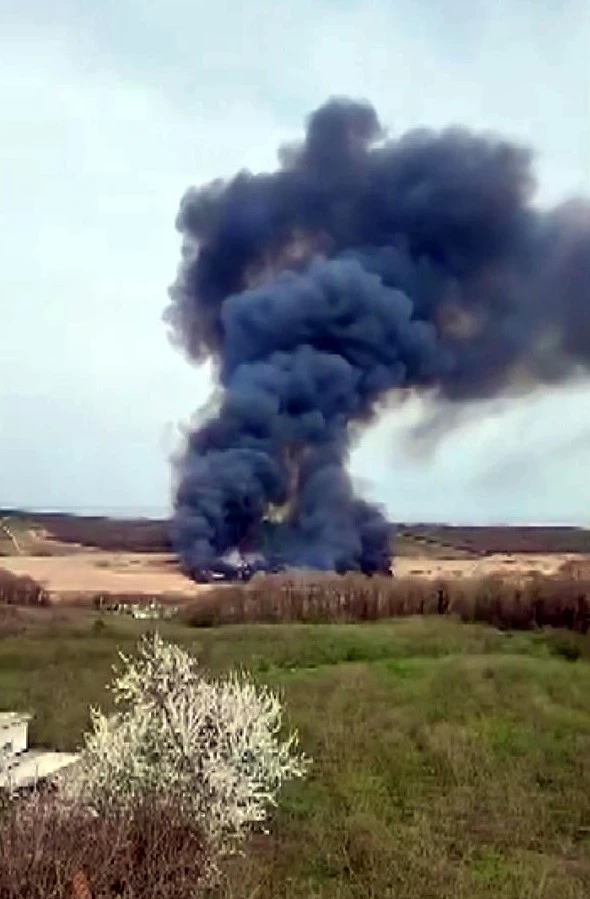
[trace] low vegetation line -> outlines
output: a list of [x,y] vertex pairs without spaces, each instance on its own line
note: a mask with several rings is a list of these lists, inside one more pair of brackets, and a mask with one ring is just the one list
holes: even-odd
[[209,592],[184,608],[183,615],[185,622],[196,627],[243,623],[307,623],[360,622],[415,615],[453,615],[466,622],[484,622],[503,629],[524,630],[546,627],[565,628],[585,635],[590,627],[590,580],[567,577],[537,577],[520,582],[490,578],[431,582],[425,579],[368,578],[352,575],[308,580],[282,577],[267,577],[246,585],[234,585]]
[[[361,622],[416,615],[454,616],[465,622],[483,622],[502,629],[525,630],[548,627],[560,628],[586,634],[590,628],[590,577],[563,572],[555,576],[540,576],[518,579],[502,579],[497,577],[432,581],[419,578],[364,577],[360,575],[303,577],[269,576],[244,584],[227,585],[212,589],[185,603],[179,610],[183,622],[195,627],[209,627],[227,624],[252,623],[336,623]],[[56,599],[39,583],[27,575],[19,575],[0,569],[0,606],[51,606]],[[67,604],[93,605],[97,610],[119,608],[127,604],[147,604],[155,598],[138,594],[108,596],[108,604],[102,594],[69,598]]]

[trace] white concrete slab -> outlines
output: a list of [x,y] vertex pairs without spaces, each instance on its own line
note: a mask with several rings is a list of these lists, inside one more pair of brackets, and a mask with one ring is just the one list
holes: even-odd
[[0,787],[7,789],[19,789],[33,785],[37,782],[51,777],[77,762],[79,758],[79,754],[38,750],[32,750],[12,758],[5,757],[4,764],[0,763]]

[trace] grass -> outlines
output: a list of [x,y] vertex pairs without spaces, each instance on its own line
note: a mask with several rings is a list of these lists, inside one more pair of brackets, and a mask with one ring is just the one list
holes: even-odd
[[[511,633],[441,617],[417,617],[360,625],[259,625],[198,629],[170,623],[159,627],[163,635],[193,649],[209,671],[245,666],[284,694],[290,724],[298,726],[304,750],[315,759],[310,778],[285,790],[268,836],[255,837],[244,855],[231,861],[218,897],[228,899],[359,899],[363,897],[406,899],[484,899],[581,899],[590,895],[590,663],[590,640],[582,635],[557,631]],[[128,652],[149,624],[114,618],[97,625],[98,616],[82,612],[60,621],[41,610],[25,632],[0,639],[0,700],[3,706],[34,711],[34,741],[73,749],[87,724],[89,703],[107,704],[104,689],[119,647]]]

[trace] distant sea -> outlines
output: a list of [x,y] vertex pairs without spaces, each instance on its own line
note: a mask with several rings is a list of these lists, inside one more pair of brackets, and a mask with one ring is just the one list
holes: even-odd
[[46,506],[25,506],[19,507],[18,511],[32,513],[54,513],[87,516],[106,517],[118,519],[135,519],[139,518],[152,519],[162,519],[169,518],[171,514],[170,508],[159,506],[129,507],[113,506],[60,506],[59,508]]

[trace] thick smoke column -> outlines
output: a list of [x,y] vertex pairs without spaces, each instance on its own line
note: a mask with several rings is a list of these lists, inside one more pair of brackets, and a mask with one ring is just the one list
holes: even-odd
[[500,139],[453,127],[440,133],[419,129],[387,141],[370,105],[336,98],[311,115],[303,145],[282,150],[280,170],[270,174],[240,173],[233,180],[187,191],[176,223],[184,238],[183,259],[166,316],[177,341],[194,361],[214,359],[221,391],[217,412],[190,436],[179,469],[173,537],[185,569],[195,572],[235,549],[260,549],[262,523],[269,512],[282,511],[273,551],[281,563],[330,570],[387,570],[392,529],[379,509],[356,497],[346,468],[352,435],[376,414],[386,395],[395,390],[417,390],[449,402],[478,401],[509,390],[562,381],[590,371],[590,206],[580,200],[543,213],[531,205],[535,188],[529,151]]

